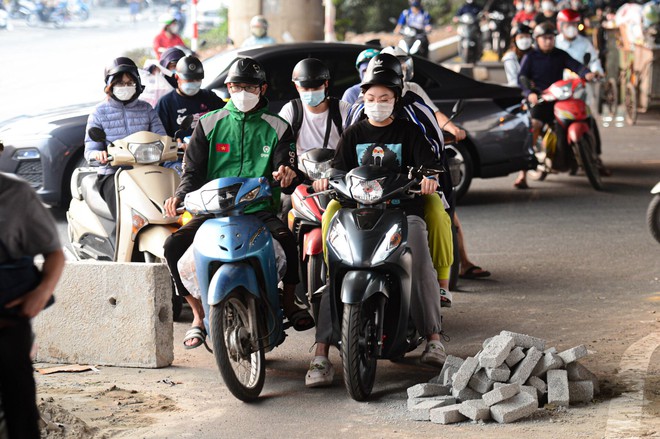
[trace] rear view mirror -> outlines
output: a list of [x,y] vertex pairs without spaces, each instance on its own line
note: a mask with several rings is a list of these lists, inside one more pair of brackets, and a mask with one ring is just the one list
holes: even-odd
[[92,127],[88,130],[88,134],[91,139],[96,142],[105,142],[106,140],[106,135],[105,131],[101,128],[97,127]]

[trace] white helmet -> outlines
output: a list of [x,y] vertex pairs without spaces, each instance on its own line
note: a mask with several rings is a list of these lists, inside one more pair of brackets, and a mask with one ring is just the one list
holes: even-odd
[[392,55],[398,58],[402,65],[402,69],[404,74],[404,81],[411,81],[414,75],[414,66],[412,57],[402,48],[398,46],[389,46],[382,49],[381,53],[384,53]]

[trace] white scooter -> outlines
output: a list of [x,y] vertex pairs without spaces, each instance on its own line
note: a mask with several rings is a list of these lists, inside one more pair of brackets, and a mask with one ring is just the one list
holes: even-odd
[[[119,169],[115,175],[117,221],[114,221],[106,203],[101,196],[96,186],[97,175],[94,167],[75,169],[71,181],[72,202],[66,214],[68,223],[68,237],[74,253],[79,260],[86,259],[119,262],[164,262],[164,241],[181,226],[181,217],[173,218],[165,216],[164,201],[173,195],[181,179],[176,171],[159,165],[164,162],[177,160],[178,142],[171,137],[143,131],[112,142],[108,146],[108,163],[113,166],[131,166],[131,169]],[[90,137],[97,142],[106,142],[106,135],[102,129],[94,127],[89,130]],[[180,314],[181,302],[176,295],[173,299],[174,307],[174,319]]]

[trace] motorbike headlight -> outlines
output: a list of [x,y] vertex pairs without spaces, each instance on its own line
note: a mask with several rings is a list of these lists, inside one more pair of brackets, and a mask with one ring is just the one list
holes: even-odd
[[564,100],[569,99],[572,95],[572,85],[570,84],[559,86],[554,85],[550,87],[550,94],[557,100]]
[[260,191],[260,190],[259,186],[241,197],[239,201],[239,203],[252,201],[256,198]]
[[375,251],[372,263],[374,265],[383,262],[399,247],[402,242],[402,235],[400,226],[397,223],[388,230],[376,251]]
[[331,246],[341,259],[348,262],[350,265],[353,262],[351,254],[351,249],[346,231],[342,223],[338,220],[333,223],[328,234],[328,245]]
[[375,204],[382,198],[383,194],[382,182],[384,178],[373,180],[367,180],[353,176],[351,178],[351,184],[350,191],[353,198],[357,201],[363,204]]
[[311,180],[318,180],[324,177],[326,173],[330,168],[331,161],[318,162],[302,159],[301,163],[303,170],[306,174]]
[[156,163],[160,161],[163,149],[163,145],[161,141],[155,141],[157,142],[145,143],[128,143],[128,149],[133,155],[137,163],[146,164]]
[[461,37],[465,37],[468,35],[467,26],[463,24],[462,24],[457,27],[457,34]]

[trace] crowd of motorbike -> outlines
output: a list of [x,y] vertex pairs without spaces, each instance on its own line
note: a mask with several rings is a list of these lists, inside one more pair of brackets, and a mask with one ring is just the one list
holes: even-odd
[[[25,20],[29,26],[34,26],[40,23],[47,24],[51,24],[57,28],[63,27],[66,22],[73,21],[78,21],[80,22],[88,20],[90,15],[90,7],[88,2],[84,0],[43,0],[39,1],[29,0],[12,0],[5,12],[6,18],[10,18],[16,20]],[[2,23],[1,14],[0,16],[0,28]],[[9,21],[5,21],[5,28],[8,22]]]

